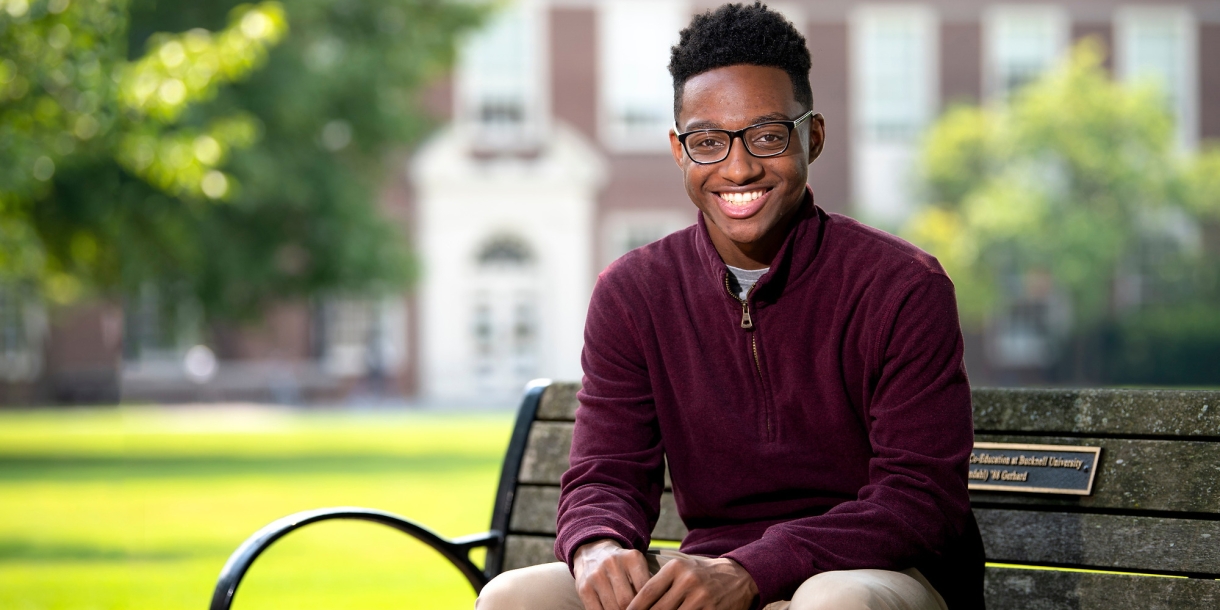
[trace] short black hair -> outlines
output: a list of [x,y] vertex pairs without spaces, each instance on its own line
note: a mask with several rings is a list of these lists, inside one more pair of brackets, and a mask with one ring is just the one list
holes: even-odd
[[688,27],[681,31],[679,43],[672,47],[669,66],[674,88],[674,116],[676,122],[681,107],[684,84],[692,77],[716,68],[744,64],[779,68],[787,73],[791,81],[796,101],[811,110],[813,99],[809,78],[811,59],[804,36],[782,15],[768,8],[760,1],[752,5],[740,4],[727,4],[694,17]]

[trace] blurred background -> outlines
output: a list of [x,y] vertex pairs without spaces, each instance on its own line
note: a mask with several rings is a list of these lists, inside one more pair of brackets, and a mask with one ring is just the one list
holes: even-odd
[[[246,5],[135,0],[3,0],[0,75],[0,202],[0,401],[9,404],[246,399],[282,403],[407,402],[432,405],[510,404],[531,377],[578,378],[583,317],[595,275],[618,255],[694,222],[664,135],[672,120],[666,52],[691,14],[714,3],[673,1],[368,2],[317,0]],[[1130,4],[1101,0],[1055,3],[943,2],[899,5],[836,1],[773,2],[808,36],[816,106],[827,118],[830,144],[810,175],[819,205],[903,234],[942,258],[959,286],[971,374],[975,384],[1213,384],[1220,380],[1220,316],[1217,312],[1217,166],[1209,140],[1220,134],[1220,8],[1212,2]]]
[[[0,548],[0,607],[198,607],[225,556],[248,533],[283,513],[325,504],[368,504],[421,517],[450,536],[484,529],[513,405],[531,378],[578,379],[584,313],[598,272],[621,254],[695,222],[667,147],[673,105],[667,52],[692,14],[718,4],[701,0],[285,0],[278,2],[131,0],[0,0],[0,408]],[[939,257],[956,283],[974,385],[1217,387],[1220,380],[1220,4],[1206,0],[1020,2],[797,0],[771,3],[806,35],[812,55],[815,109],[826,116],[828,144],[809,177],[819,205],[902,235]],[[469,604],[459,576],[420,569],[426,549],[405,550],[408,563],[355,568],[321,579],[305,568],[338,555],[397,557],[382,538],[353,528],[301,534],[250,591],[273,604],[333,608],[359,589],[365,606],[413,588],[421,605]]]

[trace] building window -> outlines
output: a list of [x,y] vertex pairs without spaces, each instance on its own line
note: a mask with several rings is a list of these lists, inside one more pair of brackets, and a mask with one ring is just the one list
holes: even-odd
[[461,47],[457,82],[456,113],[459,124],[469,130],[473,147],[480,152],[508,151],[533,148],[537,146],[546,112],[545,103],[546,95],[545,82],[540,66],[544,65],[540,41],[543,13],[530,3],[518,2],[499,10],[489,21],[486,27],[470,36]]
[[512,266],[524,267],[532,264],[534,257],[528,244],[521,238],[511,235],[500,235],[491,238],[484,243],[477,254],[478,263],[482,268]]
[[1197,67],[1197,25],[1192,14],[1185,8],[1148,7],[1128,7],[1118,10],[1115,21],[1115,35],[1118,74],[1122,79],[1133,82],[1151,82],[1161,90],[1167,108],[1175,121],[1177,142],[1182,148],[1191,149],[1197,144],[1198,98]]
[[35,380],[42,371],[43,361],[43,344],[47,330],[47,321],[45,311],[41,304],[26,297],[31,292],[10,284],[0,284],[0,382],[27,382]]
[[123,354],[128,364],[161,364],[179,361],[190,347],[202,343],[204,331],[202,310],[198,302],[192,298],[179,296],[180,292],[145,282],[138,291],[124,302],[124,333]]
[[914,141],[936,112],[936,22],[933,13],[920,7],[897,7],[867,7],[857,12],[853,23],[854,91],[858,110],[858,133],[865,141],[909,143]]
[[608,147],[623,152],[668,150],[668,131],[673,123],[673,93],[672,80],[667,69],[671,47],[678,42],[678,33],[686,24],[690,9],[685,1],[674,0],[626,0],[601,4],[598,23],[600,79],[600,106],[602,138]]
[[406,315],[405,304],[401,298],[345,298],[331,297],[323,301],[318,322],[322,340],[321,359],[325,370],[332,375],[345,378],[368,377],[378,379],[395,376],[404,363],[406,352]]
[[603,224],[603,267],[632,250],[651,243],[692,224],[693,217],[690,213],[674,211],[616,211],[608,213]]
[[474,379],[478,392],[486,396],[508,396],[519,392],[521,387],[536,376],[539,368],[539,355],[542,318],[539,313],[535,255],[533,249],[525,239],[513,234],[501,234],[489,237],[475,251],[476,274],[470,321]]
[[988,96],[997,99],[1005,99],[1026,84],[1035,80],[1052,67],[1064,55],[1069,39],[1069,17],[1060,6],[1013,6],[999,5],[987,11],[984,18],[985,56],[983,79]]
[[928,8],[916,5],[862,6],[853,13],[851,22],[852,106],[855,110],[853,124],[853,197],[857,212],[870,221],[886,227],[894,227],[908,216],[914,203],[909,178],[918,137],[934,117],[938,106],[937,16]]

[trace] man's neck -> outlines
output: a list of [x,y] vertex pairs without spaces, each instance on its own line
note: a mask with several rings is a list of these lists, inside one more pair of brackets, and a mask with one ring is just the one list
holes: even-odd
[[774,232],[758,241],[747,243],[734,242],[722,233],[711,223],[707,223],[708,231],[714,246],[723,262],[727,265],[746,270],[756,270],[770,267],[774,259],[783,245],[789,232],[792,228],[796,216],[794,213],[783,226],[783,230]]

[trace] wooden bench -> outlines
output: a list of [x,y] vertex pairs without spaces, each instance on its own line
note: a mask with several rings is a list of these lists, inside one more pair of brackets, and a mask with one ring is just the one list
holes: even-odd
[[[985,589],[990,610],[1113,609],[1136,608],[1220,608],[1220,429],[1220,392],[1137,390],[1026,390],[982,389],[973,391],[976,442],[1101,446],[1092,493],[1087,496],[972,491],[972,500],[982,532],[988,560]],[[538,382],[527,388],[506,453],[489,532],[448,540],[417,524],[387,512],[357,508],[319,509],[285,517],[256,532],[235,551],[222,570],[209,608],[227,610],[242,578],[257,556],[280,537],[307,524],[333,519],[356,519],[378,522],[417,537],[451,561],[477,591],[500,571],[556,560],[552,554],[560,475],[567,469],[578,384]],[[680,541],[686,532],[667,490],[653,538],[659,541]],[[487,548],[485,566],[479,567],[468,558],[470,550]]]

